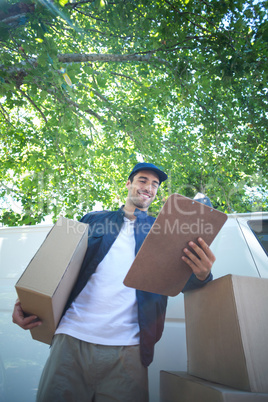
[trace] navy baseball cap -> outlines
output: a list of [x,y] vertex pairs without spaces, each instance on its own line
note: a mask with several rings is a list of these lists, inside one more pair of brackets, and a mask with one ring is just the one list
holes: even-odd
[[167,174],[164,172],[159,168],[153,164],[151,163],[146,163],[142,162],[135,165],[128,178],[129,179],[135,174],[142,170],[151,170],[155,172],[158,176],[159,178],[160,184],[168,178]]

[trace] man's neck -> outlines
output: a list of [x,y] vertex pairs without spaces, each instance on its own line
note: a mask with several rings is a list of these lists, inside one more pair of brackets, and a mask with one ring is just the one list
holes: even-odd
[[124,205],[123,210],[125,214],[125,217],[131,220],[135,220],[136,218],[136,216],[134,214],[136,209],[139,209],[141,211],[146,212],[134,206],[133,207],[129,207],[126,203],[126,205]]
[[134,214],[135,211],[132,207],[131,209],[129,208],[125,205],[123,208],[124,213],[126,218],[130,219],[131,220],[135,220],[136,218],[136,216]]

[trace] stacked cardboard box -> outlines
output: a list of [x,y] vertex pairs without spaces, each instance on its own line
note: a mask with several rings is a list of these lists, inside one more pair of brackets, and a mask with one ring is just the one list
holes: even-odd
[[[210,282],[203,288],[185,294],[186,337],[187,341],[188,369],[187,376],[182,373],[161,372],[162,401],[213,401],[268,401],[268,349],[267,345],[268,325],[268,279],[228,275]],[[199,399],[189,397],[193,392],[200,392]],[[171,390],[176,388],[178,392],[166,390],[169,384]],[[207,395],[214,395],[211,400]],[[205,397],[201,399],[202,391]],[[184,399],[187,392],[188,399]],[[216,394],[221,397],[216,398]]]
[[87,248],[88,234],[88,225],[86,224],[61,217],[50,231],[39,249],[30,262],[22,275],[16,285],[16,290],[24,312],[38,316],[42,321],[42,325],[34,328],[31,331],[33,339],[50,344],[54,333],[62,314],[66,302],[77,277]]

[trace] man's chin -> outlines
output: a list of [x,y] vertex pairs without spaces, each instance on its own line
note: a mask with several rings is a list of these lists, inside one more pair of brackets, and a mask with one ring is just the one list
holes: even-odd
[[145,200],[147,199],[142,200],[138,199],[134,199],[136,200],[133,200],[134,205],[138,208],[141,209],[145,209],[147,210],[150,205],[152,201],[151,199]]

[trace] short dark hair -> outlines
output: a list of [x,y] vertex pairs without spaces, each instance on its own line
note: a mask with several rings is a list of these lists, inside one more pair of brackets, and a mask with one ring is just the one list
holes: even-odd
[[129,179],[132,184],[134,177],[140,172],[135,172],[137,173],[133,173],[129,178]]

